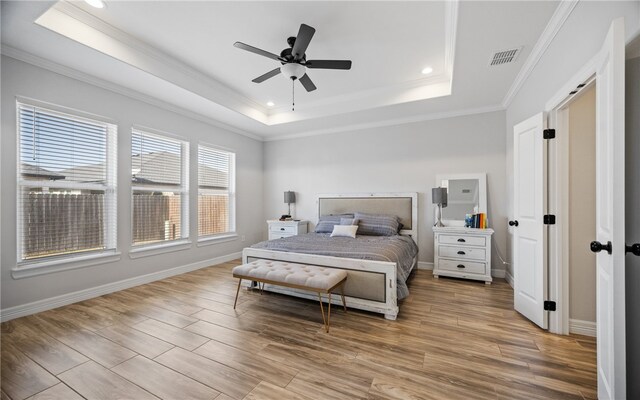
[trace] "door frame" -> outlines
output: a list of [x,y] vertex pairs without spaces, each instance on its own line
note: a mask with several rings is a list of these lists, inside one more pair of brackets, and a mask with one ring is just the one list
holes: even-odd
[[[548,169],[548,213],[557,215],[555,229],[550,229],[548,250],[549,272],[548,292],[550,300],[556,301],[556,312],[550,313],[549,322],[549,331],[553,333],[569,335],[569,256],[568,252],[569,234],[569,220],[568,216],[569,202],[568,182],[569,178],[569,153],[568,120],[562,108],[567,106],[573,99],[576,93],[569,94],[577,89],[580,84],[588,84],[584,87],[594,83],[600,58],[599,52],[567,81],[545,105],[548,117],[548,126],[555,127],[557,140],[550,141],[548,158],[549,162]],[[596,119],[599,112],[596,108]]]
[[[556,139],[549,143],[549,151],[548,180],[549,184],[548,199],[548,207],[549,213],[556,215],[556,228],[549,231],[549,292],[550,298],[556,299],[556,312],[550,314],[549,330],[554,333],[568,335],[570,330],[569,321],[570,294],[569,277],[570,256],[569,247],[570,232],[569,207],[569,181],[570,177],[569,158],[570,149],[568,107],[588,89],[596,84],[595,70],[590,76],[588,70],[574,77],[579,83],[570,87],[569,91],[563,91],[565,97],[548,112],[548,124],[556,128]],[[577,91],[572,94],[566,94],[573,91]],[[586,76],[586,80],[580,79]],[[556,95],[560,97],[560,92]],[[581,84],[585,85],[578,88]]]

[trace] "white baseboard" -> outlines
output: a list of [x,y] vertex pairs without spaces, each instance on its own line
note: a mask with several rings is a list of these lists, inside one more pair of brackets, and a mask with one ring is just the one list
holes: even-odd
[[581,320],[571,319],[569,321],[569,332],[575,334],[583,335],[587,336],[596,337],[597,333],[596,326],[595,322]]
[[2,322],[44,311],[107,294],[185,273],[237,259],[242,257],[242,252],[237,252],[231,254],[197,262],[127,279],[103,285],[45,299],[0,310],[0,321]]
[[433,270],[434,266],[433,262],[428,262],[418,261],[418,265],[417,268],[423,270]]
[[503,269],[492,269],[491,272],[492,277],[501,278],[505,278],[505,272],[507,272]]
[[513,277],[509,272],[505,270],[505,278],[508,284],[513,288],[514,286],[514,281]]

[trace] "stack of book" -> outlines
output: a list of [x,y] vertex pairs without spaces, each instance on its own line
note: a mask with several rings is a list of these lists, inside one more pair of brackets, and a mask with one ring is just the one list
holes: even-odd
[[476,214],[466,214],[465,223],[465,227],[482,229],[486,229],[488,226],[487,218],[485,213],[478,213]]

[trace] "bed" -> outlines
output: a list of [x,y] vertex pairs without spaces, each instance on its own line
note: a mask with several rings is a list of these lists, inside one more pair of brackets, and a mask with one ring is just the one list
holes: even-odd
[[[325,233],[313,233],[259,243],[243,250],[243,263],[251,262],[257,259],[277,260],[343,269],[347,271],[348,277],[345,287],[345,293],[349,307],[384,314],[385,318],[395,320],[399,312],[398,301],[408,295],[407,279],[417,264],[417,193],[386,193],[382,194],[367,193],[363,194],[331,194],[318,196],[317,205],[318,216],[359,212],[397,215],[403,225],[399,236],[359,236],[355,239],[349,238],[331,238]],[[311,299],[315,299],[312,294],[289,288],[265,285],[265,290]]]

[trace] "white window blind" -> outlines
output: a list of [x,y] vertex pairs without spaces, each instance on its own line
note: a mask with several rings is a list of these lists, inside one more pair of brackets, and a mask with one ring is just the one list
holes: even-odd
[[198,151],[198,232],[200,237],[227,233],[235,231],[235,154],[199,144]]
[[18,181],[18,262],[54,257],[71,256],[92,251],[102,251],[116,248],[116,153],[117,129],[115,125],[18,102],[18,130],[19,152]]
[[188,225],[188,143],[177,139],[162,135],[134,130],[132,134],[132,152],[131,156],[132,180],[132,212],[133,244],[137,245],[176,240],[188,237],[189,232]]

